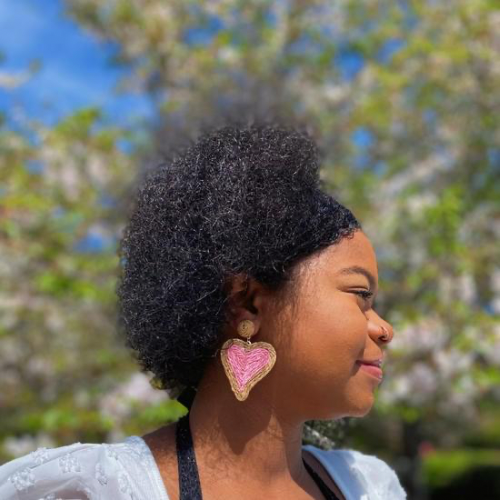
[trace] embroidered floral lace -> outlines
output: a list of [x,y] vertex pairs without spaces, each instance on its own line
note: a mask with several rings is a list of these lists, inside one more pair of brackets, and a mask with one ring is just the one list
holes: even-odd
[[[53,449],[41,448],[25,456],[12,461],[0,467],[0,500],[57,500],[63,498],[87,500],[169,500],[158,469],[148,446],[140,437],[133,436],[118,444],[76,444]],[[307,444],[304,448],[314,454],[332,476],[347,500],[406,500],[406,495],[393,469],[376,457],[353,450],[338,450],[324,451]]]

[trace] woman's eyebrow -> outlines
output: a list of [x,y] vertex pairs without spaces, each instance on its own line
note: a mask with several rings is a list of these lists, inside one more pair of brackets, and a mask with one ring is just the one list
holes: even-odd
[[345,268],[344,268],[339,271],[338,274],[361,274],[365,276],[368,280],[371,288],[374,289],[376,288],[376,282],[374,276],[366,269],[360,266],[353,266]]

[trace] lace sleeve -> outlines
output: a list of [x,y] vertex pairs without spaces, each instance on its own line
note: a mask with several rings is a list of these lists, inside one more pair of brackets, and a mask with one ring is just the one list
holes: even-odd
[[401,485],[398,477],[395,471],[384,461],[373,455],[368,455],[355,450],[337,450],[342,452],[343,457],[348,463],[351,472],[357,477],[358,481],[364,485],[365,491],[369,492],[367,498],[377,500],[405,500],[407,496],[406,492]]
[[161,490],[161,485],[153,483],[151,474],[152,460],[131,437],[130,438],[123,443],[111,444],[77,444],[51,449],[41,448],[25,456],[14,460],[0,467],[0,500],[56,500],[62,498],[70,498],[74,500],[94,500],[111,498],[115,500],[168,500],[166,493]]

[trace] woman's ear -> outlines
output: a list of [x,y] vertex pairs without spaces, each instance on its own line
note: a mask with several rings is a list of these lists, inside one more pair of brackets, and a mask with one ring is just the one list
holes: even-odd
[[225,289],[228,298],[227,303],[227,326],[233,335],[237,330],[238,324],[244,320],[251,320],[254,324],[256,333],[259,330],[264,302],[267,295],[265,287],[256,280],[241,273],[229,278],[226,282]]

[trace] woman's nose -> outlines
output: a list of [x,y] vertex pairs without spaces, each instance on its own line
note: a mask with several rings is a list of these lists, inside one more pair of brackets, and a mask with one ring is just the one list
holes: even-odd
[[372,314],[368,314],[368,331],[373,340],[379,343],[387,344],[391,342],[393,337],[394,333],[392,326],[375,313],[371,311]]

